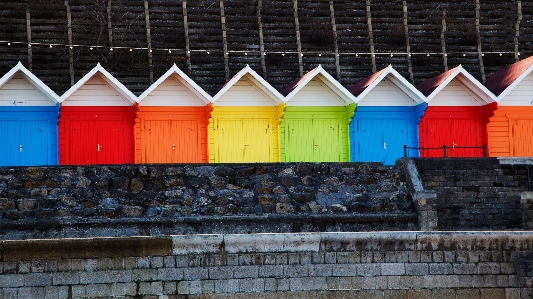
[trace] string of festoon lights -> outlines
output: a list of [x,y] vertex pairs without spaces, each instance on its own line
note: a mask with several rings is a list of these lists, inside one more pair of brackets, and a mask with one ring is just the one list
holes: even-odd
[[[25,44],[29,48],[35,47],[44,48],[53,48],[62,47],[72,49],[76,48],[93,50],[96,49],[107,49],[111,52],[115,50],[143,51],[169,53],[169,54],[202,53],[209,55],[213,53],[224,53],[224,51],[219,49],[192,49],[188,50],[176,48],[160,48],[113,46],[112,47],[97,45],[65,44],[57,43],[24,42],[0,40],[0,45],[3,44],[8,46],[20,44]],[[446,56],[451,55],[464,57],[478,55],[481,53],[476,51],[450,52],[446,53],[438,52],[340,52],[336,53],[332,51],[307,51],[303,52],[291,51],[280,51],[271,50],[263,52],[263,55],[272,54],[290,55],[311,56],[320,56],[324,55],[353,56],[357,57],[362,56],[385,57],[404,56],[408,57],[415,56]],[[520,57],[520,52],[508,51],[483,51],[480,55],[491,54],[495,54],[501,56],[505,54],[516,54]],[[240,50],[228,50],[225,54],[239,54],[244,55],[261,53],[260,51]]]

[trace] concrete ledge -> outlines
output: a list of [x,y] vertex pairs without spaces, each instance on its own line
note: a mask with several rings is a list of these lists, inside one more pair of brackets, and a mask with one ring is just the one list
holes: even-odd
[[351,223],[363,223],[379,221],[383,222],[404,221],[412,220],[417,218],[416,213],[393,213],[387,214],[365,213],[345,213],[343,214],[320,214],[316,215],[308,214],[272,214],[257,216],[258,215],[235,216],[193,216],[187,217],[149,218],[137,218],[137,217],[117,219],[84,219],[79,221],[69,218],[49,220],[4,220],[0,221],[0,230],[13,229],[54,228],[77,225],[80,226],[102,226],[123,225],[146,224],[195,224],[219,222],[295,222],[299,223],[308,222],[328,222]]
[[513,158],[507,157],[505,158],[497,158],[500,163],[500,164],[513,165],[529,165],[533,164],[533,158]]
[[90,258],[99,258],[123,256],[171,255],[173,246],[171,237],[130,237],[128,238],[98,238],[76,239],[44,239],[22,240],[2,241],[2,261],[13,261],[37,259]]
[[241,253],[314,252],[382,251],[460,250],[533,250],[533,231],[506,232],[499,232],[373,232],[277,234],[251,234],[203,235],[187,235],[156,237],[64,239],[51,239],[4,241],[0,242],[1,261],[14,261],[38,259],[97,258],[128,256],[164,256],[168,255]]

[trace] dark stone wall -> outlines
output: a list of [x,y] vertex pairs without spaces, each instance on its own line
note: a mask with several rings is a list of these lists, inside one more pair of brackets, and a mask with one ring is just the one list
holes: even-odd
[[32,167],[0,168],[0,239],[70,237],[150,235],[212,233],[291,232],[312,231],[416,230],[416,216],[410,195],[406,190],[404,178],[399,167],[386,167],[377,163],[294,163],[290,164],[202,165],[144,165]]
[[520,203],[522,192],[527,190],[527,166],[522,164],[511,165],[507,164],[501,164],[497,158],[480,159],[414,159],[426,190],[432,190],[437,192],[436,208],[438,216],[438,230],[495,230],[522,229],[522,207]]

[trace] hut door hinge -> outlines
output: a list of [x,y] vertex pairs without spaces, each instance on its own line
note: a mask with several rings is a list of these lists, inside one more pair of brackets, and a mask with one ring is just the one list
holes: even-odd
[[21,144],[19,147],[19,151],[22,152],[23,151],[23,147]]

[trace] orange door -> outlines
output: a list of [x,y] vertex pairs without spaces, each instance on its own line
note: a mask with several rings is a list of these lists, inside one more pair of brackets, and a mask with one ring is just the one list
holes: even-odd
[[511,130],[512,138],[511,136],[512,150],[512,156],[517,157],[533,157],[533,148],[531,145],[533,138],[533,120],[527,119],[516,119],[510,121],[512,126]]
[[200,122],[192,119],[190,120],[145,120],[142,125],[143,129],[142,138],[142,147],[143,163],[197,163],[202,162],[202,152],[200,141],[201,137]]

